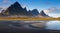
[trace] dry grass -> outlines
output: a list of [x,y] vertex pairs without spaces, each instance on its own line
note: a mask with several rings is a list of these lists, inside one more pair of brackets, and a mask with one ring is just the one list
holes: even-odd
[[0,20],[60,20],[60,18],[54,18],[42,17],[38,18],[40,17],[37,18],[37,17],[32,18],[28,17],[0,17]]

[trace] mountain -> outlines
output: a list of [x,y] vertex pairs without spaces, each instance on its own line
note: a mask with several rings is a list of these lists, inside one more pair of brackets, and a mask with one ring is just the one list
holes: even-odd
[[43,10],[42,10],[38,16],[41,17],[49,17],[49,16],[45,14]]
[[16,15],[27,16],[35,16],[39,14],[38,10],[37,9],[33,9],[31,12],[31,10],[27,11],[26,6],[25,8],[21,8],[23,7],[17,2],[16,2],[10,6],[3,12],[1,12],[5,15]]
[[27,11],[26,6],[25,8],[21,8],[23,7],[17,2],[16,2],[10,6],[5,10],[2,11],[0,15],[7,16],[15,16],[13,15],[22,16],[28,16],[29,17],[34,16],[32,17],[39,16],[48,17],[48,15],[46,15],[43,11],[43,10],[39,13],[37,9],[35,9]]
[[2,13],[6,10],[2,9],[0,11],[0,16],[7,16]]
[[7,9],[4,13],[4,14],[9,15],[25,15],[27,12],[26,8],[22,8],[20,4],[17,2],[16,2],[9,7]]
[[34,9],[30,12],[34,15],[38,15],[39,13],[37,9]]
[[39,13],[37,9],[35,9],[31,10],[33,11],[29,10],[29,13],[33,16],[37,16]]
[[30,12],[32,11],[30,9],[27,13],[27,15],[31,17],[32,16],[34,15]]

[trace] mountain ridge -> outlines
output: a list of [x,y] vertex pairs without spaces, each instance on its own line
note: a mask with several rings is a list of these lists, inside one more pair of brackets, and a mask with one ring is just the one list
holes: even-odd
[[38,16],[43,17],[50,17],[46,14],[44,14],[46,13],[42,10],[39,14]]
[[39,13],[37,9],[35,9],[27,11],[26,7],[24,8],[17,2],[16,2],[10,6],[3,12],[2,13],[3,15],[12,16],[10,15],[14,16],[15,15],[20,16],[18,15],[23,16],[30,16],[28,17],[33,16],[34,17],[40,15],[38,16],[43,16],[44,17],[49,15],[47,15],[42,11]]

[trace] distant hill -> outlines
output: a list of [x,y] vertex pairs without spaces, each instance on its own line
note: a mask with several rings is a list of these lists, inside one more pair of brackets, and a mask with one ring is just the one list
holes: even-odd
[[42,17],[50,17],[46,14],[45,14],[43,10],[39,13],[39,15],[37,16]]

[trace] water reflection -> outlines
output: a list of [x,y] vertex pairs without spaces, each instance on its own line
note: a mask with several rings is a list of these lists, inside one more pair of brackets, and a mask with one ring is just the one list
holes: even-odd
[[18,29],[23,28],[21,29],[25,28],[30,29],[35,29],[36,27],[44,29],[55,30],[60,30],[60,21],[0,21],[0,29],[2,27],[6,28],[5,27],[11,28],[9,27],[14,28],[20,28]]
[[50,21],[46,23],[46,27],[44,28],[51,30],[60,30],[60,21]]
[[[4,32],[9,33],[13,33],[11,32],[16,33],[48,33],[51,32],[49,30],[56,30],[60,30],[60,21],[11,21],[13,20],[9,21],[1,21],[0,19],[0,32],[6,33]],[[47,29],[49,29],[48,32]]]

